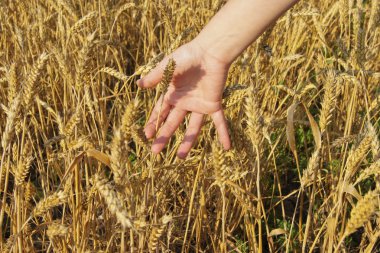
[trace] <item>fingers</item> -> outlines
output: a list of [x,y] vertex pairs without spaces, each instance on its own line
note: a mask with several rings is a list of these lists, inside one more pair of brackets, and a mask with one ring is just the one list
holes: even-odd
[[150,88],[154,87],[161,81],[166,64],[168,61],[166,58],[161,62],[152,70],[145,76],[141,78],[141,79],[137,81],[137,85],[143,88]]
[[162,150],[168,142],[170,138],[185,118],[187,112],[178,108],[173,108],[166,120],[152,146],[152,152],[156,154],[162,151]]
[[226,150],[230,149],[231,145],[231,142],[229,136],[228,130],[227,123],[222,110],[220,110],[210,115],[214,123],[217,130],[220,142],[223,146],[225,150]]
[[191,115],[188,127],[187,128],[185,136],[183,141],[178,150],[177,154],[179,158],[184,159],[185,159],[187,155],[191,149],[200,132],[203,122],[203,114],[193,112]]
[[149,139],[154,137],[156,133],[156,127],[160,127],[162,123],[166,118],[170,111],[170,107],[172,107],[164,100],[163,102],[163,96],[161,96],[155,105],[155,106],[151,115],[145,127],[144,131],[147,138]]

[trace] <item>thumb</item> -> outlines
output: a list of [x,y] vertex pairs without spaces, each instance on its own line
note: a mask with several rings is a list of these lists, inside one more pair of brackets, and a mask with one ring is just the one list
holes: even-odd
[[143,88],[151,88],[157,86],[157,84],[161,81],[163,74],[165,66],[165,62],[167,62],[167,59],[165,59],[159,63],[155,68],[148,73],[148,74],[137,81],[137,85]]

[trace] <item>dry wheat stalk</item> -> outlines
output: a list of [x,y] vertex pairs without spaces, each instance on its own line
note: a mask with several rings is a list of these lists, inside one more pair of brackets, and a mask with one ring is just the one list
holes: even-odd
[[346,162],[346,176],[345,174],[346,179],[350,179],[356,172],[357,167],[364,158],[371,146],[372,140],[373,138],[367,132],[363,139],[362,140],[356,148],[350,150],[349,155]]
[[63,126],[62,119],[58,113],[47,103],[43,101],[37,96],[35,100],[36,100],[37,103],[43,107],[56,119],[58,126],[59,129],[62,134],[63,132]]
[[134,76],[136,75],[140,75],[144,76],[150,72],[163,58],[165,54],[162,52],[154,57],[150,60],[149,60],[147,64],[144,65],[137,68],[134,74]]
[[95,45],[94,39],[95,41],[96,32],[93,33],[88,35],[80,52],[78,57],[79,59],[78,66],[76,69],[76,88],[81,87],[85,84],[83,83],[89,82],[88,77],[88,73],[90,69],[90,67],[89,63],[91,59],[91,55],[90,55]]
[[367,125],[368,133],[372,138],[371,146],[372,152],[375,161],[376,160],[380,158],[380,143],[378,137],[377,131],[376,130],[373,126],[372,124],[368,123]]
[[115,184],[122,185],[126,183],[127,169],[126,162],[127,164],[128,150],[128,143],[129,139],[126,139],[125,135],[122,133],[120,129],[118,129],[114,131],[114,136],[112,140],[111,149],[111,169],[114,175]]
[[62,134],[67,138],[72,136],[74,129],[79,122],[80,120],[80,109],[79,105],[76,109],[75,113],[73,114],[67,122],[62,130],[61,134]]
[[127,3],[123,5],[117,10],[117,11],[115,15],[115,20],[114,22],[115,24],[121,14],[125,11],[131,8],[137,6],[133,3]]
[[97,11],[93,11],[84,16],[75,23],[71,28],[69,32],[70,35],[73,35],[80,31],[85,24],[87,22],[94,18],[98,15],[98,13]]
[[[0,244],[5,252],[61,251],[66,252],[123,252],[174,251],[181,247],[184,251],[243,250],[233,237],[237,231],[245,248],[257,249],[261,238],[267,249],[290,252],[298,248],[301,236],[306,243],[308,251],[332,252],[339,236],[335,229],[349,220],[349,215],[341,215],[352,201],[352,196],[341,196],[340,185],[346,173],[351,175],[344,190],[360,198],[351,181],[371,189],[379,186],[378,157],[378,129],[380,97],[378,93],[379,69],[378,55],[379,35],[377,27],[379,17],[379,1],[348,0],[303,2],[295,6],[240,57],[230,68],[223,103],[231,130],[231,140],[236,150],[220,153],[215,164],[212,148],[202,147],[212,142],[212,121],[206,121],[192,156],[182,162],[174,156],[186,129],[181,127],[160,156],[151,155],[140,125],[149,117],[150,110],[133,104],[151,105],[173,80],[169,77],[166,87],[160,84],[156,92],[138,89],[134,84],[134,78],[149,73],[165,55],[169,55],[186,40],[186,35],[194,36],[226,1],[178,0],[152,1],[88,1],[82,0],[0,1],[0,108],[0,133],[2,155],[0,181],[1,201],[0,206]],[[287,108],[294,101],[301,100],[312,113],[319,103],[321,108],[319,125],[325,133],[318,157],[315,152],[310,154],[308,167],[300,178],[288,171],[303,163],[304,155],[299,162],[289,155],[285,138]],[[321,199],[310,206],[317,219],[309,219],[311,229],[298,237],[288,234],[297,223],[300,232],[305,224],[303,217],[281,228],[271,222],[304,213],[305,198],[294,207],[295,194],[303,189],[290,189],[286,184],[300,180],[305,187],[316,177],[318,187],[305,192]],[[108,210],[107,203],[93,185],[89,190],[91,176],[111,168],[112,182],[106,182],[127,217],[132,217],[134,230],[112,232],[121,225]],[[38,217],[31,223],[34,201],[41,192],[48,193],[55,188],[65,174],[65,179],[59,187],[67,197],[67,205],[43,213],[44,223]],[[293,129],[295,150],[301,154],[316,149],[308,132],[304,136],[301,128],[309,129],[309,124],[302,112],[288,122],[300,125]],[[54,60],[47,60],[35,82],[30,107],[22,108],[25,83],[41,52],[53,53]],[[375,250],[378,231],[370,229],[380,223],[379,218],[364,228],[364,236],[354,241],[358,251]],[[373,123],[370,145],[364,155],[358,148],[367,134],[361,128],[368,119]],[[325,73],[336,75],[338,83],[333,106],[327,91],[328,77]],[[166,210],[171,210],[179,222],[170,222],[160,231],[163,221],[159,219]],[[33,171],[27,172],[27,146],[29,140],[32,147]],[[251,80],[258,80],[254,94],[248,89],[236,89]],[[327,169],[320,161],[331,162],[331,170],[320,178],[318,169]],[[252,95],[253,105],[247,113],[245,98]],[[344,158],[353,171],[346,166],[334,165]],[[346,240],[346,251],[352,249],[354,244]],[[94,31],[97,35],[88,40],[85,35]],[[225,185],[225,189],[218,189],[216,180]],[[16,108],[14,101],[20,92],[19,104]],[[255,154],[253,144],[259,147],[259,154]],[[156,224],[147,218],[159,217]],[[70,116],[78,110],[77,120]],[[355,155],[366,162],[355,161]],[[227,235],[223,243],[223,227]],[[125,75],[135,69],[133,76]],[[258,231],[258,224],[266,229]],[[90,155],[89,150],[99,150]],[[257,191],[257,198],[251,193]]]
[[7,74],[7,76],[6,78],[8,82],[8,104],[10,105],[13,100],[17,95],[18,83],[18,79],[17,74],[16,65],[17,64],[13,63],[10,68]]
[[11,235],[7,240],[3,247],[1,252],[3,253],[7,253],[12,252],[12,249],[14,245],[16,240],[17,240],[17,235]]
[[135,143],[136,143],[142,147],[147,150],[149,149],[149,142],[146,137],[146,136],[142,127],[132,127],[132,132],[131,130],[132,137]]
[[303,171],[302,177],[300,181],[303,188],[307,186],[308,184],[309,183],[313,181],[316,172],[317,173],[318,173],[317,169],[318,169],[320,157],[320,150],[318,149],[316,149],[313,153],[308,162],[307,168]]
[[170,41],[174,41],[173,23],[172,22],[172,14],[171,10],[165,0],[158,2],[158,4],[159,12],[164,24],[167,29],[170,40]]
[[320,130],[322,134],[324,133],[331,120],[332,113],[334,109],[336,101],[336,78],[334,72],[330,69],[327,73],[326,81],[324,86],[325,90],[324,96],[322,102],[322,106],[319,123]]
[[138,113],[139,101],[137,100],[133,101],[131,101],[127,106],[122,117],[120,129],[124,134],[129,135],[129,134],[131,131],[132,126],[135,124],[138,117]]
[[245,113],[247,117],[247,129],[248,135],[250,138],[253,144],[257,147],[259,146],[262,138],[263,120],[262,113],[260,112],[259,103],[257,99],[257,95],[253,88],[254,87],[252,87],[246,99],[245,104]]
[[94,185],[104,199],[110,212],[115,215],[118,221],[122,226],[124,229],[127,228],[132,228],[133,226],[133,222],[131,218],[128,214],[126,209],[125,208],[121,203],[121,199],[118,199],[116,191],[113,188],[107,181],[107,179],[102,176],[98,174],[96,174],[94,178]]
[[30,167],[33,160],[31,144],[29,140],[25,145],[23,151],[22,150],[22,155],[20,159],[14,172],[16,185],[20,185],[24,183],[26,177],[29,172]]
[[68,14],[72,15],[76,20],[77,18],[76,12],[67,1],[63,0],[58,0],[58,2],[60,5],[61,6],[66,10]]
[[230,172],[230,168],[227,165],[227,160],[226,153],[218,142],[214,142],[212,148],[212,154],[213,154],[212,158],[215,176],[216,183],[221,187],[225,187],[224,186],[229,177]]
[[161,224],[157,226],[153,227],[151,234],[150,234],[148,246],[150,252],[155,252],[158,246],[158,242],[162,235],[168,223],[172,221],[172,215],[168,214],[169,215],[164,215],[161,219]]
[[66,225],[61,223],[63,222],[59,220],[55,220],[57,221],[54,221],[49,225],[47,230],[46,232],[47,234],[50,238],[58,236],[63,236],[67,235],[69,231],[69,227]]
[[106,73],[112,76],[117,78],[118,79],[123,81],[126,82],[128,81],[129,77],[125,75],[125,74],[118,71],[112,68],[108,67],[105,67],[101,69],[100,72]]
[[371,217],[379,207],[378,204],[378,199],[379,193],[376,191],[370,191],[361,199],[357,202],[357,203],[353,208],[350,215],[350,218],[347,223],[344,234],[346,236],[356,231],[359,227],[363,226],[365,222],[369,221]]
[[172,58],[170,58],[164,70],[162,79],[159,85],[160,90],[161,94],[165,94],[166,93],[170,83],[171,83],[176,66],[176,63],[174,59]]
[[371,30],[375,29],[376,25],[377,27],[380,21],[380,4],[378,0],[374,0],[370,2],[372,3],[370,10],[371,10],[367,28],[367,32],[371,31]]
[[231,191],[239,202],[239,203],[245,211],[249,212],[254,215],[256,215],[256,208],[253,201],[249,195],[241,191],[236,189],[233,187],[231,187]]
[[343,145],[349,143],[353,142],[358,139],[358,135],[350,135],[346,136],[340,137],[334,140],[331,145],[333,147],[338,147]]
[[63,79],[68,81],[68,83],[72,84],[72,74],[67,65],[67,61],[65,57],[59,49],[54,47],[53,49],[52,47],[52,51],[58,64],[59,68],[62,72],[62,77]]
[[380,159],[379,159],[368,167],[360,172],[360,174],[356,180],[354,184],[355,185],[364,180],[368,178],[373,175],[375,176],[379,176],[380,174]]
[[224,101],[224,104],[226,108],[233,107],[231,106],[237,105],[243,101],[245,100],[243,100],[247,95],[247,90],[238,90],[234,92],[231,95],[226,97]]
[[62,204],[66,202],[67,200],[67,195],[63,192],[65,191],[58,191],[60,192],[56,192],[42,200],[37,204],[33,211],[32,215],[35,217],[42,216],[52,208]]
[[21,94],[18,94],[13,100],[8,112],[7,117],[7,119],[4,131],[2,137],[2,145],[3,151],[4,153],[7,147],[8,147],[9,143],[13,137],[14,132],[14,128],[17,123],[17,118],[19,115],[21,108]]
[[22,96],[23,100],[22,103],[25,109],[28,110],[31,104],[34,100],[35,95],[37,94],[38,88],[36,87],[36,83],[46,62],[48,58],[48,54],[44,52],[40,56],[35,64],[31,69],[28,75],[27,79],[23,85],[23,91]]
[[23,190],[24,196],[24,201],[27,203],[31,201],[34,196],[36,192],[36,189],[34,185],[29,180],[24,186],[24,192]]

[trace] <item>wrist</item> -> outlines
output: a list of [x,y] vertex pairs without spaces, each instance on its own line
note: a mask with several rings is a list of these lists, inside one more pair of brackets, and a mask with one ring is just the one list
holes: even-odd
[[195,38],[190,42],[199,51],[202,58],[205,58],[209,60],[214,62],[223,68],[228,69],[231,65],[232,63],[235,59],[231,57],[228,57],[226,53],[223,52],[223,49],[211,42],[213,41],[203,39],[203,38],[199,36]]

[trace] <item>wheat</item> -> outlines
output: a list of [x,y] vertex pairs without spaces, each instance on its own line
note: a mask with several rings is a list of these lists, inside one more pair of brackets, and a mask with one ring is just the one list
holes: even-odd
[[139,103],[136,99],[135,101],[131,101],[127,106],[122,117],[121,124],[120,128],[123,133],[128,135],[131,131],[132,126],[136,123],[136,121],[138,118],[138,112],[137,110],[139,106]]
[[167,92],[169,85],[171,82],[172,81],[174,72],[176,67],[176,63],[174,59],[172,58],[170,58],[164,70],[162,79],[159,85],[161,93],[161,94],[165,94]]
[[48,236],[52,238],[52,237],[61,236],[66,236],[64,235],[68,234],[69,230],[68,226],[65,225],[60,222],[62,221],[56,220],[58,221],[53,221],[48,227],[47,231],[46,231]]
[[[0,249],[5,252],[176,252],[180,249],[185,252],[270,251],[294,252],[298,250],[327,252],[356,250],[366,252],[375,251],[379,219],[372,215],[378,212],[379,166],[379,126],[380,110],[378,45],[379,1],[340,0],[336,1],[301,1],[270,27],[229,66],[220,73],[215,71],[220,65],[205,66],[209,54],[202,54],[198,65],[186,66],[187,59],[198,56],[191,53],[184,58],[176,51],[180,46],[183,51],[198,46],[191,42],[228,0],[104,1],[62,0],[26,1],[0,1],[0,235]],[[151,153],[151,141],[145,138],[143,127],[148,120],[159,97],[167,95],[167,91],[182,91],[170,101],[171,108],[194,106],[197,112],[197,101],[209,98],[210,90],[223,83],[227,84],[217,107],[224,110],[232,146],[227,152],[215,139],[216,128],[209,116],[205,117],[190,156],[185,160],[177,158],[176,154],[181,144],[191,140],[192,121],[186,118],[159,155]],[[157,89],[141,89],[135,82],[157,67],[162,75],[155,78]],[[364,224],[354,240],[344,238]],[[196,98],[192,84],[204,92]],[[180,102],[191,97],[192,104]]]
[[58,0],[58,3],[66,10],[68,14],[72,15],[76,20],[77,18],[76,12],[67,1],[63,0]]
[[26,177],[29,172],[30,167],[33,160],[32,154],[32,150],[31,143],[29,142],[27,142],[24,147],[22,156],[16,169],[14,173],[15,175],[15,177],[16,185],[20,185],[23,184]]
[[69,137],[72,135],[75,127],[79,122],[80,120],[80,107],[77,107],[76,111],[75,112],[68,121],[65,125],[61,132],[64,136],[68,138]]
[[98,15],[98,12],[94,11],[93,11],[84,16],[75,23],[71,28],[69,32],[70,35],[73,35],[79,32],[80,30],[85,24],[87,22],[94,18]]
[[2,147],[4,151],[5,151],[9,144],[9,143],[13,137],[14,132],[14,128],[17,122],[17,118],[21,109],[21,93],[14,98],[10,107],[7,115],[7,119],[4,131],[2,137]]
[[78,66],[76,70],[76,85],[77,87],[81,87],[85,84],[89,85],[88,74],[88,72],[90,68],[89,63],[91,59],[90,57],[90,53],[91,53],[95,45],[94,41],[95,39],[96,34],[95,32],[87,36],[84,44],[79,54],[79,59]]
[[117,185],[122,185],[126,183],[127,167],[125,166],[127,161],[126,162],[125,156],[128,151],[128,141],[125,137],[125,135],[119,130],[121,129],[118,129],[114,131],[114,136],[112,141],[111,150],[111,169],[114,175],[114,179]]
[[245,106],[245,111],[247,118],[247,125],[248,135],[250,138],[253,144],[257,147],[259,146],[262,138],[263,120],[262,114],[261,114],[259,106],[259,102],[257,100],[257,96],[253,88],[252,87],[246,99]]
[[30,202],[33,198],[36,192],[36,188],[35,187],[29,180],[24,186],[24,200],[26,203]]
[[131,133],[132,133],[132,137],[135,142],[136,143],[145,149],[148,149],[149,147],[149,141],[147,139],[143,130],[143,128],[139,127],[133,127]]
[[356,135],[347,135],[349,136],[345,136],[335,139],[332,144],[332,147],[338,147],[348,143],[353,142],[358,139],[358,136]]
[[224,188],[224,185],[228,179],[230,171],[229,167],[227,165],[227,159],[225,155],[225,152],[219,143],[215,142],[212,147],[213,157],[212,156],[216,183],[220,186]]
[[105,67],[101,69],[100,72],[106,73],[112,76],[125,82],[127,82],[129,78],[124,74],[112,68],[108,67]]
[[329,70],[331,71],[328,71],[325,86],[325,91],[322,103],[321,115],[320,116],[319,125],[321,133],[324,133],[326,129],[330,122],[333,110],[334,110],[336,99],[336,78],[333,71]]
[[67,197],[65,193],[62,191],[58,191],[60,192],[56,192],[42,200],[37,204],[32,213],[33,216],[35,217],[42,216],[52,208],[62,204],[66,202],[67,201]]
[[38,88],[36,85],[36,83],[46,62],[48,58],[48,54],[44,52],[40,56],[34,66],[33,66],[28,74],[28,78],[27,79],[23,85],[23,94],[22,92],[23,104],[24,108],[28,110],[31,104],[34,100],[34,96],[37,94]]
[[117,10],[117,11],[115,15],[115,19],[114,23],[118,20],[119,16],[125,11],[136,6],[134,3],[127,3],[123,5]]
[[320,156],[320,150],[318,149],[314,151],[308,162],[307,168],[303,171],[303,174],[301,180],[300,179],[301,185],[302,187],[306,187],[308,183],[309,183],[314,180],[316,173],[318,173],[318,169]]
[[373,175],[375,176],[379,176],[380,174],[380,159],[379,159],[370,166],[360,172],[360,174],[356,180],[354,184],[355,185],[364,180],[368,178]]
[[115,215],[117,219],[120,223],[124,229],[127,228],[132,228],[133,224],[132,220],[129,216],[126,210],[122,205],[120,199],[118,199],[116,191],[115,191],[105,178],[97,174],[94,178],[94,185],[106,202],[108,208],[111,213]]
[[354,232],[366,222],[370,220],[370,218],[379,207],[378,204],[378,199],[379,193],[376,191],[370,191],[360,200],[356,204],[351,211],[350,218],[347,223],[345,229],[344,235],[348,235]]
[[374,159],[377,160],[379,157],[380,159],[380,141],[379,141],[377,132],[373,126],[372,124],[368,123],[367,126],[369,136],[371,136],[372,140],[371,144],[371,148]]
[[168,215],[163,216],[161,220],[161,224],[158,226],[156,226],[153,228],[149,238],[148,249],[149,247],[150,252],[154,252],[158,247],[158,242],[163,233],[165,228],[166,228],[168,223],[172,221],[172,217],[169,213]]
[[346,178],[348,179],[352,177],[355,174],[357,167],[364,158],[366,154],[370,148],[372,141],[372,137],[367,133],[356,148],[355,149],[351,149],[348,157],[346,163]]
[[8,71],[6,80],[8,81],[8,104],[10,105],[15,97],[17,96],[17,90],[19,86],[18,83],[18,79],[17,74],[16,65],[17,64],[13,63]]

